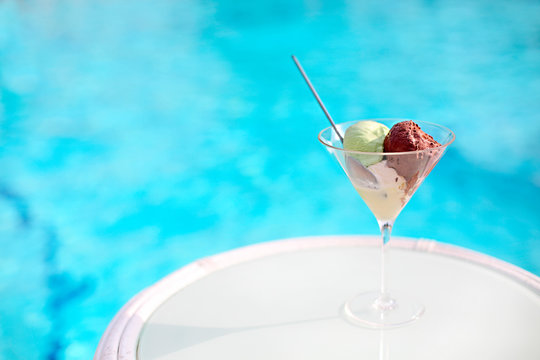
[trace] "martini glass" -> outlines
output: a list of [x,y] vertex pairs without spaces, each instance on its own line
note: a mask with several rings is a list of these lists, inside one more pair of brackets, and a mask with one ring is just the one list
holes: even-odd
[[[387,289],[385,269],[385,251],[389,241],[394,221],[415,192],[443,155],[446,149],[454,140],[455,136],[452,131],[440,125],[421,121],[415,121],[423,131],[430,135],[441,145],[437,147],[418,151],[386,153],[374,153],[344,150],[342,143],[342,136],[348,127],[358,121],[350,121],[326,128],[319,135],[319,140],[339,162],[354,187],[376,218],[382,235],[381,248],[381,261],[380,288],[375,291],[362,292],[346,302],[343,308],[344,316],[353,323],[374,328],[392,328],[406,325],[420,318],[424,311],[424,306],[418,301],[403,294],[395,294]],[[370,119],[390,127],[404,119]],[[367,167],[361,164],[374,164]]]

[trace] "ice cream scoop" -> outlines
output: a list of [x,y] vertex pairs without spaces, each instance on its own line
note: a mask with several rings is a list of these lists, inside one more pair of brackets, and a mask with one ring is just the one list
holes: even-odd
[[[384,149],[388,166],[394,168],[398,174],[404,177],[407,181],[408,189],[413,189],[418,186],[417,181],[426,176],[435,164],[429,165],[429,161],[433,161],[434,157],[417,151],[440,147],[440,145],[433,137],[426,133],[413,121],[408,120],[397,123],[393,126],[388,133],[384,141]],[[409,154],[391,155],[396,152],[412,152]],[[423,169],[426,173],[421,175],[418,169]],[[431,151],[442,151],[435,149]]]
[[384,152],[402,152],[422,150],[429,148],[433,148],[441,145],[433,139],[433,137],[421,130],[420,126],[410,120],[404,121],[395,124],[390,130],[384,140]]
[[[362,120],[364,121],[359,121],[348,128],[345,133],[343,144],[344,149],[350,151],[382,153],[384,148],[383,144],[389,130],[387,126],[377,122],[369,120]],[[382,155],[354,154],[354,157],[366,167],[376,163],[382,160]]]

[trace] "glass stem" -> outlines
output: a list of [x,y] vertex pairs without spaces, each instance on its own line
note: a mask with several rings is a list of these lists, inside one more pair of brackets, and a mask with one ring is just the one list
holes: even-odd
[[380,226],[382,237],[381,255],[380,270],[380,286],[381,298],[388,298],[386,279],[385,268],[385,256],[387,244],[390,240],[391,230],[392,230],[393,222],[385,222],[379,224]]

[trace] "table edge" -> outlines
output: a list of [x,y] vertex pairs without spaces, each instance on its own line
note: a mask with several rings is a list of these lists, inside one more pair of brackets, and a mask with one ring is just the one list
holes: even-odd
[[[200,279],[216,271],[241,263],[272,255],[303,250],[330,247],[357,246],[380,246],[380,236],[360,235],[323,235],[317,236],[301,237],[282,239],[245,246],[199,259],[173,272],[137,294],[119,310],[108,326],[100,340],[94,356],[94,360],[104,360],[135,359],[137,350],[139,335],[146,321],[160,304],[179,290]],[[394,237],[389,244],[394,248],[437,254],[473,263],[488,268],[513,279],[540,295],[540,277],[533,274],[519,267],[494,257],[465,248],[428,239],[419,239],[400,237]]]

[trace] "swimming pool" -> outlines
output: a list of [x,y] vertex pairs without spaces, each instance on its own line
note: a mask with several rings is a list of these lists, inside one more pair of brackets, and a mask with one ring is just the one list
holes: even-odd
[[287,237],[324,234],[376,233],[376,222],[333,159],[316,140],[317,132],[328,124],[290,59],[292,52],[299,57],[336,121],[372,117],[406,117],[438,122],[455,130],[457,140],[401,214],[395,225],[394,235],[425,237],[481,251],[540,274],[540,66],[540,4],[530,1],[429,2],[323,1],[165,1],[10,1],[0,2],[0,240],[2,265],[0,269],[0,359],[86,359],[92,356],[100,336],[113,315],[134,294],[175,269],[198,258],[243,245]]

